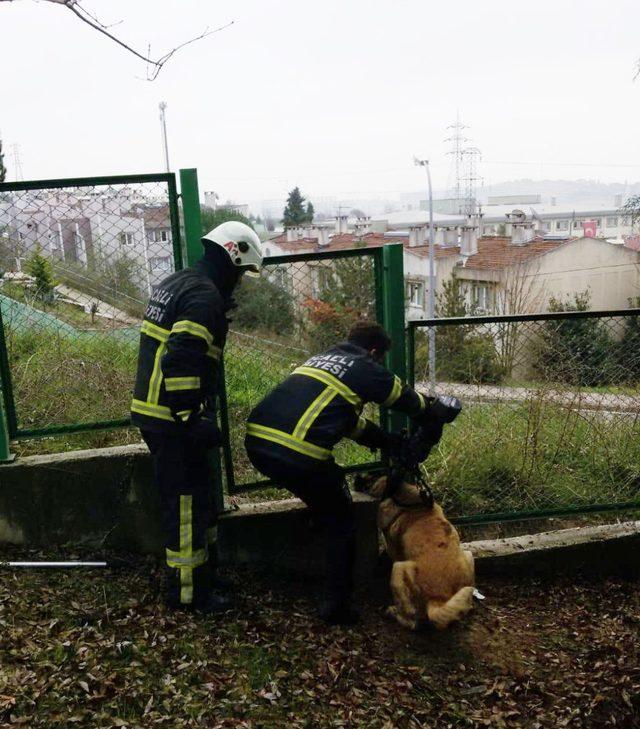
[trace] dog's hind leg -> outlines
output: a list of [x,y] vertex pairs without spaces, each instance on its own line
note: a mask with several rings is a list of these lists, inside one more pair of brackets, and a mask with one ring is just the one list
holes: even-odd
[[403,626],[412,629],[416,628],[418,620],[418,604],[419,592],[416,587],[417,564],[411,561],[397,562],[393,565],[390,584],[395,604],[386,612],[393,617]]

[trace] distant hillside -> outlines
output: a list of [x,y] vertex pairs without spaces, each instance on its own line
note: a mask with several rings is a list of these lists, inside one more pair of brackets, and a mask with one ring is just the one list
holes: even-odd
[[586,179],[572,180],[541,180],[521,179],[485,186],[479,192],[479,198],[484,201],[490,196],[528,194],[540,194],[543,202],[549,202],[549,198],[555,197],[558,203],[579,200],[613,204],[615,196],[621,194],[625,196],[636,194],[640,194],[640,181],[632,184],[618,183],[612,183],[608,184]]

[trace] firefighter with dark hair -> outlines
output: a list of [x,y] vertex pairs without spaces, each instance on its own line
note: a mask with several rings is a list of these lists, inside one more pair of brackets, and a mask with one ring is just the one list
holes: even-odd
[[321,617],[330,624],[349,624],[356,621],[358,616],[351,603],[355,549],[355,522],[351,494],[345,482],[345,472],[333,459],[332,449],[344,436],[372,449],[393,447],[398,437],[387,433],[361,415],[364,403],[373,402],[415,417],[425,413],[428,401],[380,364],[391,345],[389,334],[377,323],[361,321],[352,328],[347,341],[309,359],[273,390],[255,407],[249,416],[245,444],[250,461],[263,474],[301,499],[328,534],[327,566],[328,572],[327,598],[321,609]]
[[222,444],[215,411],[219,363],[227,332],[226,312],[231,308],[233,291],[244,272],[258,272],[262,261],[261,243],[255,232],[243,223],[231,221],[218,226],[202,238],[204,256],[195,266],[172,274],[154,288],[142,323],[138,366],[131,411],[133,423],[139,427],[152,455],[155,483],[160,499],[167,568],[166,602],[172,608],[195,609],[208,613],[226,610],[231,604],[223,581],[217,576],[216,516],[214,512],[212,474],[209,464],[209,452]]

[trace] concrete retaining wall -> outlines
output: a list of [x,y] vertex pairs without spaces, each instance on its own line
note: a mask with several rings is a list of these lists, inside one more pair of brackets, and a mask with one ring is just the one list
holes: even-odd
[[[61,544],[80,545],[95,548],[162,554],[158,500],[151,480],[151,462],[146,448],[143,444],[59,454],[27,457],[0,467],[0,542],[48,547]],[[607,570],[611,568],[636,570],[640,565],[640,520],[623,524],[585,527],[499,539],[476,541],[479,536],[495,536],[494,527],[464,527],[463,539],[476,556],[479,576],[500,572],[534,572],[570,569]],[[302,573],[313,574],[320,572],[324,561],[324,545],[320,535],[311,526],[308,512],[297,499],[261,503],[243,504],[239,510],[223,515],[220,520],[219,533],[222,561],[229,564],[264,563],[270,567],[293,569]],[[362,494],[354,494],[358,533],[358,572],[361,577],[373,574],[378,558],[378,537],[376,525],[377,502]]]
[[[159,504],[152,482],[151,460],[144,444],[49,455],[26,457],[0,467],[0,542],[49,547],[58,543],[162,555]],[[233,564],[262,562],[312,573],[320,570],[324,557],[324,545],[320,535],[312,529],[307,511],[298,499],[290,499],[262,504],[245,504],[241,509],[221,516],[219,529],[222,562]],[[373,570],[378,554],[375,501],[363,494],[353,494],[356,508],[359,549],[357,570],[361,575]]]

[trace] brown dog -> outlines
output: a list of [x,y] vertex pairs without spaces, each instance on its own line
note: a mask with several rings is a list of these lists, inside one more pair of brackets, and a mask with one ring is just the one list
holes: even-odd
[[[403,484],[392,498],[385,499],[379,504],[378,525],[384,535],[389,556],[394,562],[390,584],[395,604],[388,608],[387,613],[405,627],[416,630],[428,619],[437,629],[443,629],[471,610],[475,583],[474,560],[471,552],[461,550],[458,532],[445,517],[440,505],[422,506],[416,485]],[[372,496],[382,499],[386,486],[386,476],[376,480],[367,492]]]

